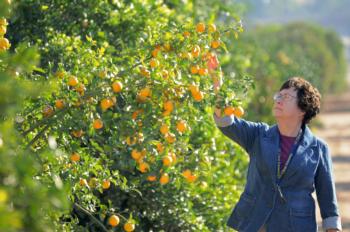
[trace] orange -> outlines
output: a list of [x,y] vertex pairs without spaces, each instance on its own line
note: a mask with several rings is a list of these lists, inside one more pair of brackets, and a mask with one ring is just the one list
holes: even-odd
[[149,166],[148,163],[145,162],[141,162],[139,165],[139,170],[143,173],[147,172],[149,170]]
[[173,111],[174,105],[173,107],[173,102],[169,100],[165,102],[163,106],[166,111],[171,111],[169,112]]
[[105,190],[110,188],[110,184],[111,184],[109,180],[104,180],[102,184],[102,188],[105,189]]
[[198,23],[196,26],[196,31],[199,33],[203,33],[205,30],[205,24],[201,22],[202,23]]
[[176,141],[176,138],[174,134],[170,133],[168,133],[167,135],[166,133],[165,139],[168,141],[166,142],[173,143]]
[[164,151],[164,147],[161,142],[159,142],[155,145],[157,146],[157,151],[160,153]]
[[163,161],[163,165],[166,166],[170,166],[171,165],[173,161],[171,156],[165,156],[162,161]]
[[150,71],[145,68],[146,67],[140,67],[140,72],[142,76],[146,77],[150,77]]
[[162,77],[166,79],[167,77],[168,79],[169,73],[167,70],[162,70],[161,75],[162,73]]
[[0,38],[0,50],[5,50],[9,48],[10,48],[11,45],[9,41],[7,40],[9,39],[4,38]]
[[154,175],[149,175],[147,178],[147,180],[151,182],[156,181],[157,177]]
[[168,43],[166,43],[166,45],[165,43],[163,47],[165,51],[170,51],[172,49],[170,44]]
[[57,99],[55,102],[55,106],[56,108],[61,110],[62,109],[64,108],[64,101],[61,99]]
[[191,175],[186,178],[188,182],[193,183],[195,180],[196,182],[197,176],[195,175]]
[[73,132],[72,130],[72,135],[77,138],[81,137],[83,134],[83,130],[74,130]]
[[191,67],[191,73],[193,74],[197,74],[199,70],[199,66],[197,65],[195,65]]
[[47,118],[52,116],[54,112],[54,110],[52,106],[48,105],[46,105],[43,109],[42,114],[43,112],[43,116]]
[[82,96],[83,96],[86,89],[84,85],[84,84],[79,83],[75,88],[76,91]]
[[199,101],[203,100],[203,96],[204,97],[202,92],[200,91],[192,93],[192,95],[195,101],[199,102]]
[[146,88],[141,89],[139,93],[140,96],[143,97],[147,97],[151,95],[151,91],[149,87],[144,87]]
[[157,57],[160,50],[159,48],[155,48],[151,53],[153,57]]
[[190,36],[190,32],[189,31],[185,31],[183,34],[184,37],[186,38]]
[[133,149],[131,153],[132,158],[137,161],[138,160],[140,159],[142,155],[141,152],[137,151],[139,150]]
[[130,222],[126,222],[128,223],[124,224],[124,230],[127,232],[131,232],[135,230],[135,224],[134,224]]
[[175,164],[177,160],[176,154],[174,152],[170,152],[169,154],[172,159],[173,162],[171,163]]
[[166,134],[169,132],[169,128],[168,125],[164,124],[163,124],[160,129],[160,132],[165,135]]
[[160,178],[160,182],[162,185],[167,184],[170,180],[169,175],[167,173],[163,173],[165,174],[162,174]]
[[199,75],[203,76],[208,74],[208,69],[204,68],[200,68],[198,72]]
[[68,85],[73,87],[77,85],[78,84],[78,80],[77,77],[73,76],[70,76],[69,80],[68,81]]
[[217,29],[216,30],[216,25],[212,23],[208,25],[208,32],[211,33],[215,32]]
[[0,25],[5,26],[7,26],[8,22],[7,24],[7,19],[3,18],[0,18]]
[[200,53],[200,47],[197,45],[196,45],[192,48],[192,52],[191,53],[194,58],[198,57]]
[[227,106],[224,110],[224,114],[228,116],[233,115],[235,110],[235,108],[231,106]]
[[70,161],[77,162],[80,160],[80,155],[77,153],[72,153],[70,159],[72,160]]
[[95,188],[97,186],[98,182],[97,178],[93,177],[89,180],[89,185],[90,187]]
[[183,120],[182,120],[178,122],[176,126],[178,131],[182,133],[187,129],[187,125],[185,121]]
[[155,68],[159,66],[159,61],[157,59],[153,58],[152,58],[150,62],[150,64],[151,68]]
[[108,99],[103,99],[100,104],[101,107],[103,111],[105,111],[109,108],[113,106],[113,104],[112,100]]
[[183,171],[182,174],[185,178],[187,178],[191,176],[192,174],[191,170],[187,169]]
[[244,115],[244,109],[240,106],[239,106],[235,108],[234,113],[234,114],[236,117],[240,117]]
[[4,36],[6,34],[7,30],[6,26],[0,25],[0,36]]
[[117,215],[113,215],[111,216],[110,216],[108,220],[108,224],[112,226],[112,227],[116,227],[120,222],[120,220],[118,216]]
[[83,178],[80,178],[79,182],[80,186],[88,186],[87,180]]
[[161,114],[165,117],[166,116],[169,116],[171,113],[171,111],[165,111]]
[[101,119],[95,119],[93,123],[93,128],[96,129],[101,129],[103,127],[103,123]]
[[189,86],[189,90],[190,90],[192,94],[198,92],[199,92],[199,87],[195,85],[191,85]]
[[112,84],[112,88],[115,93],[118,93],[122,91],[123,86],[121,82],[119,81],[117,81]]
[[219,47],[221,43],[219,40],[215,40],[211,42],[211,47],[215,49]]

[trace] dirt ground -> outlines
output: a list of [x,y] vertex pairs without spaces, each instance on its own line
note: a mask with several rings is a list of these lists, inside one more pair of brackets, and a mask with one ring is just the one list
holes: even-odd
[[[332,96],[324,100],[326,105],[323,112],[318,116],[324,127],[314,131],[316,135],[323,139],[329,144],[332,155],[333,170],[336,187],[337,198],[344,232],[350,232],[350,87],[348,92],[340,96]],[[317,208],[318,210],[317,215],[318,221],[320,226],[321,220],[318,205]]]

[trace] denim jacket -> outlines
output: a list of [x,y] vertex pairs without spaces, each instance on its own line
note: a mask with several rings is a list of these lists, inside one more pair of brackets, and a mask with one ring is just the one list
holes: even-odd
[[324,230],[331,228],[342,230],[338,208],[334,181],[332,171],[332,162],[327,144],[313,135],[309,128],[305,125],[303,136],[299,145],[278,185],[277,181],[277,156],[279,148],[279,133],[277,125],[270,126],[264,123],[258,123],[252,122],[232,116],[217,117],[214,112],[213,118],[217,126],[223,134],[240,145],[248,154],[250,159],[247,174],[247,179],[245,187],[227,222],[227,226],[241,232],[257,232],[264,224],[268,232],[312,232],[317,231],[315,208],[315,201],[311,194],[316,190],[317,199],[322,217],[322,226]]

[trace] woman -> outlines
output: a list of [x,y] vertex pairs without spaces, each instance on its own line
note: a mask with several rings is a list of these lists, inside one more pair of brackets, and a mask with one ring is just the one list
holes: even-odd
[[[332,172],[332,162],[328,147],[326,143],[313,135],[307,125],[320,111],[320,93],[311,84],[302,78],[294,77],[286,81],[274,96],[273,114],[277,123],[272,126],[262,123],[251,122],[232,116],[221,116],[221,109],[215,108],[213,117],[217,126],[227,137],[236,142],[246,150],[250,157],[245,188],[227,223],[229,227],[242,232],[254,232],[258,231],[277,232],[312,232],[317,231],[317,226],[315,212],[315,203],[311,194],[316,190],[317,198],[321,212],[323,229],[328,232],[341,231],[341,224],[338,209],[335,188]],[[213,89],[217,92],[221,84],[215,79]],[[210,69],[216,68],[218,64],[208,63]]]

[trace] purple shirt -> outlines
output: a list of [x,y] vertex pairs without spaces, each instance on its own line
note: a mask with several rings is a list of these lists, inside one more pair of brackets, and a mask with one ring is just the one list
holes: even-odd
[[286,163],[290,154],[293,144],[296,138],[297,137],[293,137],[285,136],[280,134],[280,138],[281,142],[280,147],[281,145],[281,164],[280,169],[282,170]]

